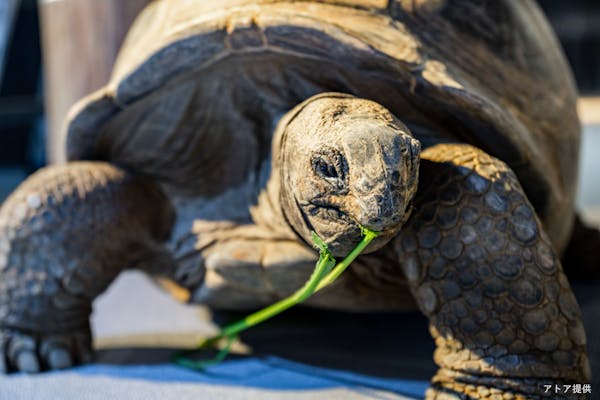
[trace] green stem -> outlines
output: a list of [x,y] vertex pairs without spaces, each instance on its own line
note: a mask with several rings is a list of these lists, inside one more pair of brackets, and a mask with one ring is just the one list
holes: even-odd
[[335,267],[319,284],[316,291],[320,290],[334,282],[355,259],[361,254],[371,241],[377,237],[379,233],[366,229],[368,228],[361,227],[361,231],[363,236],[362,239],[354,249],[338,264]]
[[191,354],[195,352],[195,350],[181,353],[176,355],[173,360],[176,363],[180,365],[191,369],[200,370],[204,369],[210,366],[218,364],[224,360],[228,354],[233,343],[238,336],[232,336],[227,338],[227,341],[225,345],[217,354],[212,360],[193,360],[186,357],[186,355]]
[[321,252],[321,256],[315,269],[308,280],[303,287],[290,296],[275,303],[252,314],[237,322],[223,328],[219,336],[224,337],[235,335],[272,317],[305,300],[317,290],[317,286],[323,280],[325,275],[334,267],[335,259],[327,252]]
[[193,369],[201,369],[219,362],[225,358],[233,341],[241,332],[266,320],[304,301],[313,294],[334,282],[344,271],[364,250],[373,239],[379,234],[361,226],[362,239],[358,244],[337,266],[334,259],[323,240],[313,233],[313,241],[320,250],[320,256],[315,268],[308,281],[300,289],[290,296],[275,303],[223,328],[217,336],[205,340],[199,345],[199,349],[216,345],[222,338],[227,338],[228,342],[212,361],[196,361],[185,358],[182,354],[175,355],[174,361],[178,364]]

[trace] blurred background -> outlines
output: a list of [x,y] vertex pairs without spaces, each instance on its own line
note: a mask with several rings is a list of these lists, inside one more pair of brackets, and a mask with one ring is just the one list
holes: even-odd
[[[0,200],[12,191],[28,174],[59,157],[61,151],[56,138],[68,109],[77,99],[105,84],[108,79],[114,59],[130,22],[149,0],[0,0]],[[578,206],[587,221],[600,226],[600,120],[600,0],[538,0],[558,35],[573,70],[581,95],[579,110],[583,125],[582,154]],[[93,322],[97,345],[104,348],[118,345],[187,345],[195,343],[199,335],[214,332],[216,328],[208,320],[208,313],[204,308],[179,305],[138,273],[132,272],[122,276],[95,304]],[[403,371],[417,378],[427,379],[433,370],[430,353],[432,345],[418,329],[413,335],[412,343],[422,343],[400,350],[408,367]],[[578,296],[587,319],[588,336],[596,345],[596,352],[600,355],[598,318],[591,318],[600,308],[597,288],[578,288]],[[329,316],[304,317],[295,314],[307,324],[349,324],[348,318],[333,319]],[[375,347],[361,343],[367,353],[384,352],[398,342],[380,338]],[[278,332],[276,327],[254,339],[259,342],[271,342]],[[425,327],[426,321],[417,315],[407,317],[412,325]],[[292,354],[280,349],[287,357],[302,360],[304,350]],[[371,330],[382,321],[370,320],[365,326]],[[381,371],[370,357],[371,367]],[[338,359],[338,364],[349,366],[345,360]],[[357,346],[356,342],[345,345]]]

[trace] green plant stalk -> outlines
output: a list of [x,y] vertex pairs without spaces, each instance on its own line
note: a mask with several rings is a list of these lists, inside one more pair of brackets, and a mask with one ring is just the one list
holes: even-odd
[[335,259],[328,253],[322,253],[315,269],[308,280],[303,287],[290,296],[277,302],[250,315],[237,322],[227,326],[222,329],[219,335],[222,338],[237,335],[241,332],[266,320],[284,311],[293,306],[302,302],[312,295],[316,291],[319,284],[333,268],[335,264]]
[[362,239],[352,251],[338,264],[335,267],[319,284],[316,289],[317,292],[335,281],[356,258],[361,254],[371,241],[377,237],[378,233],[370,230],[361,226]]
[[185,355],[195,352],[195,350],[187,352],[180,353],[175,356],[173,360],[177,364],[190,369],[201,370],[210,366],[215,365],[221,362],[225,359],[229,352],[231,347],[237,336],[232,336],[227,338],[227,341],[225,345],[217,354],[213,359],[207,360],[194,360],[186,358]]
[[308,281],[300,289],[290,296],[275,303],[223,328],[217,336],[207,339],[200,343],[199,349],[216,345],[221,340],[227,337],[227,343],[212,361],[196,361],[185,358],[180,354],[175,356],[174,360],[177,364],[194,369],[201,369],[220,362],[225,358],[234,340],[241,332],[266,320],[304,301],[313,294],[334,282],[344,271],[364,250],[373,239],[379,234],[361,226],[362,239],[352,251],[338,264],[329,251],[324,241],[313,232],[313,240],[320,251],[320,256],[315,268]]
[[362,252],[377,235],[377,233],[361,227],[363,237],[356,247],[339,263],[333,268],[335,260],[322,241],[317,235],[313,234],[313,238],[320,250],[320,257],[316,267],[310,278],[303,287],[290,296],[256,312],[235,323],[224,327],[219,335],[222,338],[237,335],[243,331],[264,321],[304,301],[313,294],[334,282],[342,273]]

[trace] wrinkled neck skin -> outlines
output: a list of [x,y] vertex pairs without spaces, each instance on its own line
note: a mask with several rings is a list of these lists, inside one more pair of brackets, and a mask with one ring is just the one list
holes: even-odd
[[343,94],[328,93],[315,96],[288,112],[280,121],[273,136],[271,174],[265,190],[260,194],[258,206],[251,210],[254,221],[277,232],[280,236],[301,240],[311,246],[311,232],[315,231],[328,245],[334,256],[343,258],[361,239],[360,225],[382,233],[365,251],[372,252],[382,247],[397,234],[410,214],[411,202],[417,188],[420,145],[412,136],[406,127],[385,109],[376,103]]

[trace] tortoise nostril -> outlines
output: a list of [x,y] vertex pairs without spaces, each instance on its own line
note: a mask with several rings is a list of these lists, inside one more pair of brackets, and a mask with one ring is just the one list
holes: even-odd
[[363,175],[357,181],[356,187],[360,193],[368,193],[372,191],[375,185],[374,184],[373,180],[368,177]]
[[380,193],[373,195],[359,202],[360,211],[358,223],[368,228],[379,231],[385,230],[396,227],[403,219],[405,212],[403,201],[403,197],[396,193],[388,192],[382,194]]
[[386,224],[387,220],[380,215],[375,216],[365,213],[364,212],[359,221],[361,225],[367,228],[372,230],[379,231],[383,230]]

